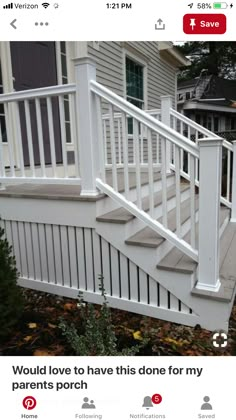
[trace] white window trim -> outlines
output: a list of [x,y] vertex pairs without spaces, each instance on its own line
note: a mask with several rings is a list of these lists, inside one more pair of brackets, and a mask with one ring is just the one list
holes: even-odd
[[122,54],[122,58],[123,78],[123,96],[125,100],[127,99],[126,90],[126,57],[127,57],[134,61],[143,67],[143,78],[144,78],[143,82],[144,96],[144,110],[148,110],[148,99],[147,90],[148,86],[147,75],[147,61],[146,61],[142,59],[137,55],[125,48],[123,48]]

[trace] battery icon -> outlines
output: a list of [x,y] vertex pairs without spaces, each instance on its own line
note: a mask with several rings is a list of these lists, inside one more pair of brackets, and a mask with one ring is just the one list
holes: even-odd
[[213,8],[216,9],[226,9],[228,6],[226,2],[216,2],[214,3],[213,4]]

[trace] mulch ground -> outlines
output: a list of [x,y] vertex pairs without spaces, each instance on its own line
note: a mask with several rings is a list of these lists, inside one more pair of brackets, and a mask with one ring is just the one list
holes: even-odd
[[[138,344],[143,336],[148,336],[149,340],[147,345],[141,349],[138,355],[147,356],[168,355],[172,356],[181,355],[201,356],[208,355],[236,355],[236,304],[231,314],[230,325],[228,336],[228,345],[225,349],[220,351],[214,348],[212,344],[212,332],[207,331],[197,326],[194,328],[180,325],[118,310],[111,309],[112,318],[112,322],[114,326],[119,350]],[[0,343],[0,354],[10,356],[41,356],[49,355],[57,356],[74,355],[72,350],[68,345],[58,326],[60,316],[64,317],[67,321],[79,326],[80,320],[80,310],[77,305],[78,301],[71,299],[65,298],[31,290],[25,288],[24,292],[25,302],[25,306],[23,315],[9,337],[6,339],[4,343]],[[99,306],[97,308],[99,312]]]

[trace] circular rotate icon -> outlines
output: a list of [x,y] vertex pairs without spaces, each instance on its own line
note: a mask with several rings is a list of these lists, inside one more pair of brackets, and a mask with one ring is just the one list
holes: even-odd
[[162,396],[159,394],[154,394],[152,397],[152,402],[155,404],[160,404],[162,401]]
[[28,396],[24,398],[22,403],[24,408],[28,410],[31,410],[35,408],[37,403],[35,398],[31,396]]

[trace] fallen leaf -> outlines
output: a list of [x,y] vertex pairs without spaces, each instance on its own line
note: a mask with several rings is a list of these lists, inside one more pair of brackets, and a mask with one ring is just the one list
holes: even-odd
[[49,323],[48,322],[48,327],[53,328],[53,329],[57,328],[57,326],[53,324]]
[[33,354],[33,356],[50,356],[50,353],[46,350],[36,350]]
[[75,304],[71,303],[65,303],[64,306],[64,310],[70,310],[74,308],[75,306]]
[[24,341],[28,342],[29,341],[32,339],[32,336],[29,335],[29,336],[24,337]]
[[35,323],[29,323],[28,326],[30,329],[34,329],[37,328],[37,324]]
[[133,333],[133,337],[135,340],[139,340],[142,341],[143,339],[142,335],[141,337],[141,332],[139,331],[137,331]]

